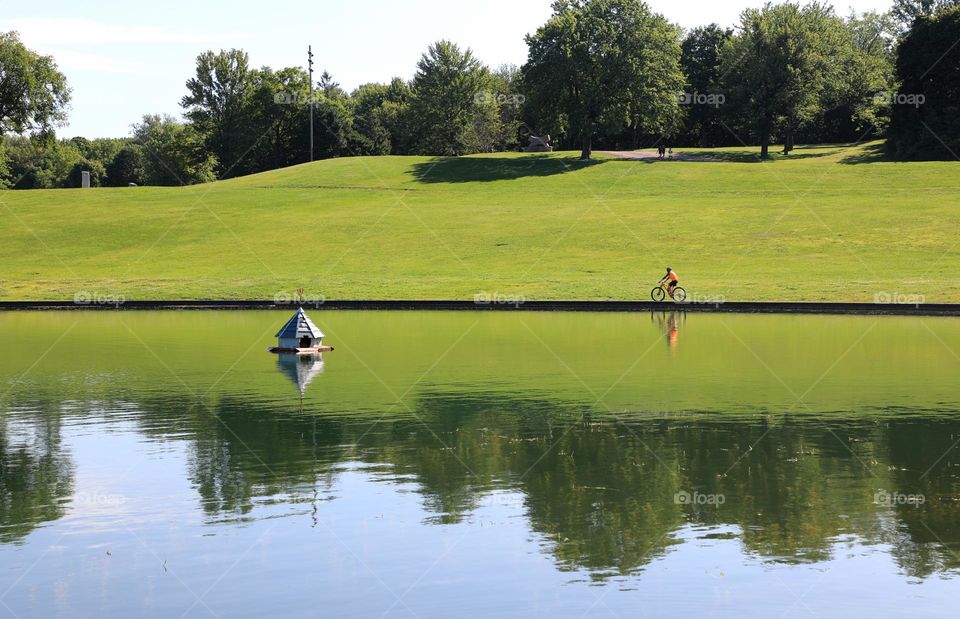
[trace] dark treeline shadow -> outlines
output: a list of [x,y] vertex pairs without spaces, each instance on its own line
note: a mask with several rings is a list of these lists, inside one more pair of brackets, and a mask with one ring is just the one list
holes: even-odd
[[[761,158],[759,152],[747,151],[723,151],[688,149],[683,149],[679,155],[692,157],[706,161],[733,163],[767,163],[785,160],[795,160],[821,158],[836,154],[835,152],[801,152],[807,148],[798,146],[788,155],[771,150],[769,157],[765,161]],[[808,148],[823,148],[824,145],[816,145]],[[828,147],[833,145],[825,145]]]
[[867,146],[860,153],[846,157],[840,160],[840,163],[850,165],[876,163],[887,161],[894,161],[887,154],[885,144],[879,143]]
[[544,155],[530,155],[521,157],[447,157],[435,158],[422,163],[415,164],[411,173],[418,182],[429,183],[451,183],[484,182],[516,179],[526,177],[540,177],[556,175],[579,170],[603,163],[603,159],[584,161],[570,157],[561,158]]

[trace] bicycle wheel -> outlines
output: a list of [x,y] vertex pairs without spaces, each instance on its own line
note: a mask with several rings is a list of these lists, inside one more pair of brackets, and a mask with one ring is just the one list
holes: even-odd
[[677,287],[674,291],[674,298],[675,302],[679,303],[683,303],[686,299],[686,291],[681,287]]
[[666,293],[662,287],[657,287],[652,290],[651,295],[652,299],[656,302],[660,302],[664,300]]

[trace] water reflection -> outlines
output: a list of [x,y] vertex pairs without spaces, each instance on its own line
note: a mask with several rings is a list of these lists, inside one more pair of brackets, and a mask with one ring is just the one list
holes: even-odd
[[310,384],[324,369],[324,360],[322,354],[310,355],[301,355],[290,353],[279,353],[277,357],[277,363],[279,368],[296,386],[302,396]]
[[683,322],[686,318],[686,313],[677,311],[669,312],[655,312],[651,314],[651,318],[657,322],[669,349],[674,350],[678,347],[680,335],[680,329]]
[[[42,548],[56,540],[42,537],[44,527],[64,533],[86,516],[74,506],[88,479],[92,456],[117,436],[130,437],[118,451],[134,479],[123,491],[130,520],[103,535],[113,543],[129,523],[143,521],[161,503],[165,520],[136,533],[146,539],[166,533],[193,540],[248,528],[264,535],[286,520],[297,542],[323,552],[350,538],[353,523],[406,523],[389,537],[405,549],[433,543],[444,531],[487,527],[492,514],[522,523],[522,535],[512,547],[548,559],[552,570],[600,583],[637,583],[659,563],[689,551],[698,560],[718,544],[737,544],[726,560],[767,569],[833,569],[852,556],[893,564],[903,577],[952,582],[960,568],[960,468],[954,448],[960,438],[960,406],[939,383],[937,366],[898,369],[918,405],[877,407],[874,390],[857,387],[876,357],[847,356],[854,380],[826,386],[834,395],[862,400],[864,408],[801,414],[785,406],[755,405],[757,398],[773,401],[755,375],[722,374],[718,384],[743,397],[748,413],[656,410],[654,392],[675,363],[688,363],[703,337],[702,324],[669,314],[639,321],[658,357],[624,381],[632,391],[612,392],[624,404],[602,412],[593,403],[630,363],[604,365],[613,353],[582,348],[566,362],[589,384],[602,372],[601,388],[576,390],[576,380],[555,377],[565,367],[534,373],[529,367],[553,356],[536,357],[518,345],[492,363],[471,349],[460,358],[442,355],[456,337],[443,339],[423,364],[407,355],[409,341],[383,362],[341,332],[350,351],[325,365],[322,357],[263,356],[224,378],[222,373],[236,362],[228,354],[189,365],[188,357],[167,356],[167,365],[184,373],[181,383],[163,365],[113,366],[48,370],[33,381],[13,382],[0,414],[0,553],[14,545]],[[685,392],[668,383],[669,395],[722,401],[728,393],[692,379]],[[615,329],[590,336],[611,346],[626,339],[634,361],[644,350],[636,333]],[[188,488],[180,503],[156,496],[157,479]],[[750,341],[760,353],[784,344],[778,332],[768,340]],[[698,381],[727,369],[727,359],[693,375]],[[169,466],[161,476],[136,478],[159,462]],[[308,558],[286,555],[282,563],[309,569]],[[910,359],[936,355],[943,345],[936,341]],[[367,347],[380,352],[389,344],[375,333]],[[813,366],[811,383],[830,365],[804,359]],[[413,378],[388,373],[415,364]],[[793,358],[777,367],[790,381]],[[398,570],[407,556],[382,559]],[[292,405],[291,383],[302,398],[302,406]],[[901,495],[923,496],[923,502],[899,501]],[[565,340],[576,329],[553,329]],[[715,500],[678,500],[678,496],[711,497]],[[432,324],[413,334],[424,339]],[[681,328],[685,346],[676,349]]]
[[[197,414],[188,394],[144,400],[137,407],[147,426],[157,429],[159,418],[188,445],[187,473],[211,522],[248,520],[260,499],[299,496],[330,497],[337,495],[339,471],[346,462],[376,465],[382,480],[416,490],[431,524],[453,524],[470,520],[477,507],[505,490],[520,498],[532,529],[542,535],[559,568],[588,570],[598,576],[635,573],[678,542],[677,531],[690,524],[735,526],[745,551],[771,561],[795,563],[830,561],[837,541],[851,535],[868,543],[887,544],[903,571],[919,578],[960,568],[955,550],[960,533],[960,484],[953,459],[936,464],[929,456],[945,452],[960,433],[959,419],[866,422],[846,419],[822,420],[767,416],[754,423],[661,419],[616,421],[580,418],[560,402],[531,398],[525,394],[477,398],[428,390],[416,401],[416,420],[362,422],[293,413],[236,395],[220,396],[207,413]],[[2,456],[2,542],[23,540],[38,523],[60,518],[71,491],[71,460],[61,441],[62,409],[5,420],[0,445]],[[877,490],[925,495],[923,505],[878,503]],[[675,497],[682,492],[724,496],[722,504],[682,504]]]
[[62,440],[61,416],[54,403],[40,400],[35,402],[32,410],[13,416],[8,413],[0,416],[0,543],[16,542],[22,540],[39,525],[62,517],[73,491],[73,464],[68,451],[64,448]]

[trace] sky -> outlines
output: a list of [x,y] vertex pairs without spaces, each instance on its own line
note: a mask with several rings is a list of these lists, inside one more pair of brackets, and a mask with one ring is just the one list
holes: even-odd
[[[136,0],[0,0],[0,31],[17,30],[28,47],[54,57],[73,91],[69,125],[58,130],[59,136],[120,137],[130,134],[130,126],[148,112],[180,115],[186,80],[194,74],[196,55],[208,49],[242,48],[249,53],[252,66],[304,66],[307,45],[313,45],[316,71],[328,70],[348,91],[362,83],[412,77],[417,60],[431,43],[444,37],[472,50],[486,65],[522,64],[527,56],[523,36],[534,31],[549,17],[551,0],[255,0],[167,0],[163,2]],[[712,23],[733,26],[743,8],[761,6],[765,0],[646,0],[653,9],[686,28]],[[887,10],[893,0],[837,0],[837,12]]]

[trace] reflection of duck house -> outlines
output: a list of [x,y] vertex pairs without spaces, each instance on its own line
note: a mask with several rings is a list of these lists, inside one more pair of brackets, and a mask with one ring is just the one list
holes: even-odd
[[270,349],[272,353],[316,354],[335,350],[329,346],[323,346],[322,342],[324,335],[309,318],[300,307],[297,312],[276,335],[278,339],[278,346]]
[[306,389],[316,376],[323,372],[324,362],[322,355],[282,353],[278,355],[278,365],[281,370],[296,386],[301,395],[305,394]]

